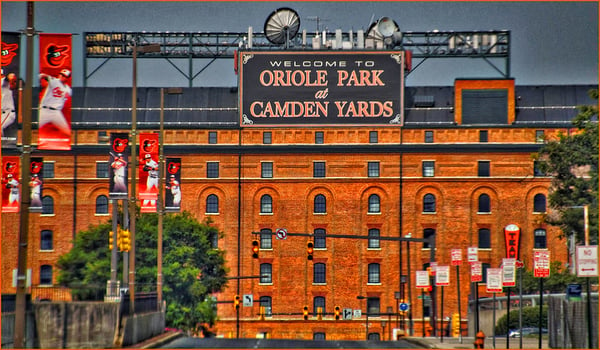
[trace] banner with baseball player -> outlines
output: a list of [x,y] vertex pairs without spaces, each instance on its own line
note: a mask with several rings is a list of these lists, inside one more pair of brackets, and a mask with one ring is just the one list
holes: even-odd
[[2,111],[1,128],[1,140],[2,148],[15,148],[16,144],[18,128],[18,93],[18,83],[20,72],[20,33],[1,32],[1,58],[0,62],[1,66],[1,107]]
[[110,157],[109,158],[109,197],[112,199],[128,199],[128,170],[129,144],[128,133],[111,133],[110,140],[111,149],[109,153]]
[[20,175],[20,157],[16,156],[4,156],[2,159],[2,213],[15,213],[19,212],[20,206],[20,193],[21,187],[19,173]]
[[72,94],[71,83],[72,57],[72,34],[42,34],[39,41],[40,57],[40,83],[41,89],[38,108],[38,149],[53,150],[71,150],[71,98]]
[[39,157],[32,157],[30,160],[30,170],[31,176],[29,184],[30,188],[30,199],[31,199],[29,208],[30,212],[42,212],[42,201],[43,179],[43,158]]
[[158,133],[140,133],[140,153],[139,176],[138,191],[141,204],[140,212],[144,213],[157,213],[157,207],[159,171],[159,150]]
[[180,186],[181,180],[181,158],[166,158],[166,180],[165,207],[165,211],[172,212],[180,212],[181,208],[181,190]]

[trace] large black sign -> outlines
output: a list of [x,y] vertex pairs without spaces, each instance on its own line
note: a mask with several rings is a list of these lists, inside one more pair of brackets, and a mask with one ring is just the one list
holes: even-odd
[[404,59],[402,51],[350,52],[346,51],[332,52],[297,51],[289,52],[265,52],[241,51],[238,57],[240,84],[239,95],[240,125],[245,126],[334,125],[384,125],[397,126],[402,124],[403,118]]

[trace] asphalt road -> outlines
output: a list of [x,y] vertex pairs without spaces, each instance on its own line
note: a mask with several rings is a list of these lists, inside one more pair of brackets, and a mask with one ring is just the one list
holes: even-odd
[[399,349],[399,348],[408,349],[423,348],[404,340],[394,341],[334,341],[300,340],[270,339],[238,339],[206,338],[181,337],[162,345],[161,348],[166,348],[173,349],[177,348],[188,349],[194,348],[211,349],[253,349],[251,348],[262,349],[267,348],[272,349],[276,348],[313,349],[384,349],[388,348]]

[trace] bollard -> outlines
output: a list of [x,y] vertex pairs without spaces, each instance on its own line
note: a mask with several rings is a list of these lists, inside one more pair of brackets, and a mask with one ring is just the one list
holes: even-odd
[[476,335],[474,345],[475,349],[483,349],[484,347],[485,334],[481,331],[479,331]]

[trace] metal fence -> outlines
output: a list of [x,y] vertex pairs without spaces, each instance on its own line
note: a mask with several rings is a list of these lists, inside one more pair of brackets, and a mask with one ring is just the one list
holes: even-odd
[[[548,343],[550,348],[576,349],[589,348],[594,349],[598,349],[598,299],[591,298],[591,313],[588,317],[587,308],[587,301],[570,301],[560,297],[550,296],[548,299],[549,312],[548,313],[548,324],[549,336]],[[591,337],[589,336],[588,329],[592,330]],[[588,345],[590,337],[592,344]],[[591,326],[587,327],[589,321]]]

